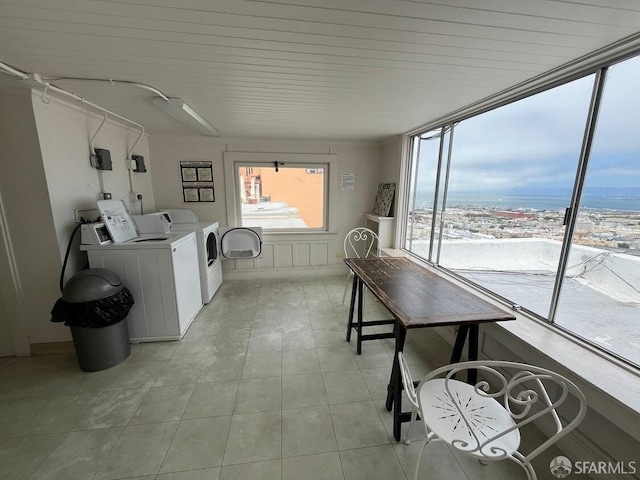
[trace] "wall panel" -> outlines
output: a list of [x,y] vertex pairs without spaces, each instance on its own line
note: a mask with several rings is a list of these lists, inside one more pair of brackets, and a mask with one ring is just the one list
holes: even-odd
[[329,245],[330,244],[326,243],[315,242],[311,244],[310,260],[311,266],[328,266],[330,261],[329,256]]
[[310,266],[310,243],[299,243],[295,245],[294,252],[293,266],[297,267],[306,267]]
[[293,251],[293,243],[285,243],[283,244],[278,244],[275,246],[276,250],[276,264],[277,268],[291,268],[294,266]]

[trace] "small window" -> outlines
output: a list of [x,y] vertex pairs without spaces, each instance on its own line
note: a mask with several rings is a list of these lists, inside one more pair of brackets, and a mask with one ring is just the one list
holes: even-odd
[[232,211],[236,226],[258,227],[275,232],[329,231],[332,215],[330,204],[330,164],[334,156],[328,155],[260,154],[225,152],[225,172],[227,184],[235,187],[232,192],[227,192],[227,209]]

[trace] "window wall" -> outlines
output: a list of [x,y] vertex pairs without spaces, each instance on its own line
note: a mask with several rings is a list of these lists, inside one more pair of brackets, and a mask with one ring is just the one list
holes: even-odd
[[510,302],[515,308],[522,309],[632,363],[640,364],[640,281],[640,237],[640,137],[634,132],[640,124],[640,95],[634,85],[640,84],[640,58],[636,57],[584,77],[472,117],[453,121],[412,138],[410,179],[405,248],[416,255],[453,272]]

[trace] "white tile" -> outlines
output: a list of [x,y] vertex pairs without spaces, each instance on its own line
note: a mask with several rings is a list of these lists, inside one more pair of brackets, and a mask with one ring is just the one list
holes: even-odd
[[101,464],[124,430],[121,426],[120,428],[105,429],[70,432],[39,468],[31,478],[33,480],[80,480],[93,477]]
[[234,380],[240,378],[245,359],[245,355],[227,355],[223,356],[212,356],[206,359],[202,373],[198,379],[198,383],[211,382],[226,380]]
[[239,381],[235,380],[218,382],[197,384],[193,391],[188,404],[183,414],[182,419],[200,418],[227,415],[231,415],[235,404]]
[[205,418],[181,421],[177,429],[160,470],[161,473],[216,467],[221,466],[231,420],[230,416],[223,417]]
[[253,413],[282,410],[282,400],[281,393],[282,389],[281,382],[281,377],[265,377],[267,378],[245,379],[240,380],[234,411],[235,414],[246,413]]
[[282,412],[282,457],[291,457],[337,451],[337,445],[329,408],[325,406],[288,410]]
[[323,380],[323,376],[319,373],[309,374],[286,376],[282,377],[282,409],[298,408],[325,405],[328,403]]
[[194,384],[188,384],[163,387],[154,387],[150,389],[137,410],[129,422],[129,425],[164,422],[169,421],[177,421],[181,419],[195,386]]
[[156,477],[152,477],[152,480],[218,480],[221,468],[215,467],[217,468],[209,468],[185,471],[181,472],[169,473],[161,474]]
[[[389,445],[341,451],[340,454],[341,462],[345,480],[405,480],[405,474],[395,453],[393,446]],[[408,474],[407,477],[411,478]]]
[[104,428],[120,426],[126,426],[137,410],[150,388],[141,388],[143,389],[121,390],[103,392],[100,396],[81,417],[75,429],[89,429]]
[[371,396],[362,376],[361,370],[347,370],[349,371],[328,372],[322,373],[327,397],[329,405],[330,404],[358,402],[371,400]]
[[347,344],[338,347],[324,348],[316,348],[321,370],[323,372],[350,370],[355,370],[359,369],[355,355]]
[[108,480],[145,475],[157,474],[177,428],[178,422],[161,423],[126,427],[124,431],[99,468],[93,480]]
[[282,374],[282,357],[280,352],[265,352],[265,353],[246,354],[244,365],[242,372],[242,378],[253,378],[279,376]]
[[166,362],[163,369],[158,376],[153,386],[163,386],[196,383],[204,367],[207,357],[203,356],[196,356],[194,357],[186,357],[172,358]]
[[248,353],[257,353],[275,351],[281,351],[281,333],[279,332],[270,333],[252,334],[249,340],[248,349]]
[[[469,480],[460,463],[452,453],[447,445],[442,442],[431,442],[426,448],[420,466],[418,480],[426,480],[436,478],[444,472],[447,472],[447,479],[454,480]],[[423,444],[424,434],[424,429],[414,427],[414,432],[420,432],[412,435],[413,440],[409,446],[401,442],[392,444],[408,478],[413,478],[415,471],[417,457]],[[514,478],[527,478],[523,471],[521,476],[517,474]]]
[[282,352],[282,375],[289,375],[311,373],[316,373],[320,372],[320,365],[316,348],[308,350],[300,350],[286,351]]
[[379,416],[376,408],[373,402],[360,402],[358,403],[349,403],[329,406],[331,414],[339,450],[388,444],[390,441],[384,426]]
[[223,466],[230,465],[276,459],[281,458],[281,411],[239,415],[233,415],[223,462]]
[[283,352],[284,351],[311,349],[315,348],[315,343],[312,330],[299,330],[295,331],[283,332],[281,338]]
[[282,480],[344,480],[339,454],[337,453],[329,453],[296,457],[286,458],[282,460],[283,467],[282,476]]
[[16,438],[7,440],[0,442],[0,478],[4,479],[21,480],[28,480],[43,462],[64,440],[66,434],[51,434],[38,436]]
[[249,480],[253,479],[266,480],[281,480],[282,472],[281,459],[274,460],[248,463],[237,465],[224,466],[221,470],[220,480]]

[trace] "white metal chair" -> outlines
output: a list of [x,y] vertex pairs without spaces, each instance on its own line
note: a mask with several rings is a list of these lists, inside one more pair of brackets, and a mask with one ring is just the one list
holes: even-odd
[[[404,443],[410,443],[411,430],[419,414],[426,431],[426,438],[417,460],[414,479],[418,479],[418,473],[425,447],[430,441],[441,440],[459,451],[478,459],[482,463],[507,459],[514,461],[525,470],[528,480],[538,479],[530,461],[578,426],[586,414],[586,400],[583,394],[573,382],[554,372],[530,365],[503,361],[483,361],[463,362],[445,366],[435,370],[421,380],[416,390],[403,354],[399,351],[398,357],[404,387],[412,406],[412,420]],[[555,426],[554,434],[527,454],[520,453],[520,427],[545,418],[552,421]],[[555,410],[570,397],[577,399],[577,412],[563,422]],[[455,375],[469,369],[476,369],[483,379],[472,385],[454,379]]]
[[[351,230],[346,236],[344,240],[344,252],[345,258],[357,258],[380,257],[380,249],[379,238],[375,232],[365,227],[359,227]],[[345,285],[342,302],[344,304],[349,286],[353,283],[350,281],[353,277],[353,272],[349,271]]]

